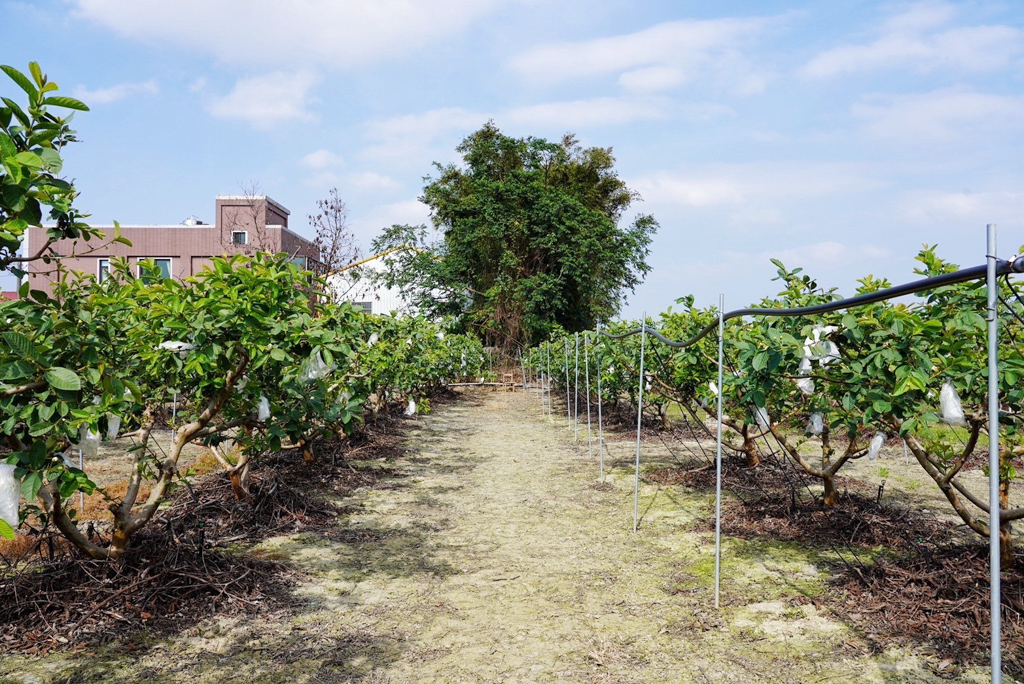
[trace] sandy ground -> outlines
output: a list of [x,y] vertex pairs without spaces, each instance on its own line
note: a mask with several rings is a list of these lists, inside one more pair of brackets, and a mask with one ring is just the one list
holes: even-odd
[[[939,681],[931,672],[940,654],[902,651],[871,655],[860,634],[812,600],[828,590],[818,552],[795,545],[726,540],[723,549],[722,609],[713,608],[713,537],[695,530],[697,520],[708,516],[714,503],[708,495],[679,488],[640,487],[640,531],[633,533],[632,447],[627,435],[609,437],[606,484],[598,482],[597,454],[589,451],[584,428],[576,444],[564,421],[549,421],[536,396],[480,392],[409,423],[404,457],[385,464],[401,473],[385,488],[360,489],[344,499],[341,541],[309,533],[267,540],[255,552],[289,560],[305,574],[296,590],[300,606],[256,619],[207,621],[173,638],[142,637],[81,655],[0,659],[0,681],[330,682],[356,680],[376,682],[574,681],[645,682],[734,682]],[[645,447],[645,468],[672,463],[666,451]],[[988,681],[985,671],[960,673],[960,681]]]

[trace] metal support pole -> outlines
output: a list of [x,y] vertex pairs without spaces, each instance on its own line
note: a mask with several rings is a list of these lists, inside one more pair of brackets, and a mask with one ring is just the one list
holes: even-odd
[[169,445],[168,454],[173,453],[176,428],[175,430],[177,402],[177,393],[175,392],[173,396],[172,409],[171,434],[171,440]]
[[[80,508],[78,512],[78,519],[80,520],[84,519],[84,509],[85,505],[84,500],[84,492],[80,490]],[[84,472],[84,458],[82,449],[78,448],[79,462],[79,469]]]
[[716,513],[715,536],[715,608],[720,608],[721,543],[721,493],[722,471],[722,439],[723,395],[724,391],[723,378],[724,319],[724,294],[720,294],[719,309],[718,371],[716,455]]
[[566,391],[567,413],[567,427],[571,427],[571,406],[569,390],[570,385],[569,382],[569,366],[568,343],[567,337],[564,341],[565,345],[565,383]]
[[633,533],[637,532],[638,526],[638,497],[641,442],[642,408],[642,403],[644,384],[644,353],[646,329],[646,312],[644,311],[642,320],[641,333],[640,367],[639,378],[638,398],[637,441],[635,467],[634,498],[634,512]]
[[[600,479],[603,484],[605,480],[604,469],[603,425],[602,412],[601,368],[600,346],[599,346],[596,354],[597,374],[598,417],[599,431],[599,439]],[[599,340],[600,329],[600,325],[597,326],[598,335],[595,339]]]
[[587,417],[588,453],[590,459],[593,455],[593,450],[591,420],[590,390],[589,355],[589,349],[587,345],[587,340],[586,333],[584,333],[584,351],[586,375],[585,376],[586,401]]
[[579,399],[578,392],[579,370],[579,333],[575,333],[575,354],[573,396],[573,418],[574,442],[578,442],[578,417]]
[[553,400],[550,355],[550,341],[546,345],[547,384],[547,399],[548,419],[550,420],[552,416],[552,400]]
[[524,355],[520,352],[521,369],[523,380],[523,387],[524,393],[527,393],[527,386],[526,363]]
[[998,287],[996,271],[997,261],[996,224],[987,224],[988,347],[989,477],[990,576],[991,644],[991,681],[995,684],[1001,683],[1001,606],[1000,541],[1001,508],[999,494],[999,476],[1000,470],[999,439],[998,350]]

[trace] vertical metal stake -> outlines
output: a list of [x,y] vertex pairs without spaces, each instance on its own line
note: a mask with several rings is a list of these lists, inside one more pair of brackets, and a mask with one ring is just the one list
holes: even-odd
[[520,351],[520,356],[521,368],[523,380],[523,387],[524,393],[527,393],[527,381],[525,360],[524,355]]
[[990,494],[989,499],[990,516],[989,520],[990,534],[991,678],[993,684],[1001,683],[1001,588],[1000,565],[1000,538],[1001,508],[999,494],[999,423],[998,368],[998,286],[996,272],[997,261],[996,224],[987,224],[987,280],[988,302],[988,349],[989,475]]
[[721,547],[721,493],[722,471],[722,437],[723,395],[724,391],[723,380],[724,312],[724,294],[720,294],[719,308],[718,375],[717,418],[716,451],[716,516],[715,539],[715,608],[720,608]]
[[588,450],[588,456],[592,459],[593,453],[591,418],[590,388],[589,359],[589,348],[587,345],[587,340],[586,333],[584,333],[584,350],[586,374],[585,380],[586,398],[587,420]]
[[547,400],[548,418],[551,419],[552,415],[552,402],[553,398],[552,389],[551,366],[550,361],[550,341],[546,345],[547,384]]
[[171,437],[170,446],[167,454],[171,454],[173,451],[175,436],[176,431],[174,425],[176,421],[177,393],[175,392],[173,396],[172,411]]
[[[601,367],[600,346],[596,353],[597,375],[598,418],[599,428],[599,439],[600,475],[601,482],[604,483],[605,479],[604,470],[603,424],[602,415],[601,373]],[[597,325],[598,337],[600,334],[600,324]]]
[[569,390],[570,392],[569,373],[568,339],[564,339],[565,347],[565,379],[567,410],[567,427],[571,427],[571,404]]
[[575,363],[573,393],[574,399],[573,418],[574,438],[574,442],[578,442],[578,417],[579,399],[578,392],[579,370],[579,333],[575,333]]
[[[80,508],[78,518],[80,520],[84,519],[84,492],[80,491]],[[83,453],[82,449],[78,449],[79,455],[79,469],[84,472],[84,460]]]
[[641,344],[638,400],[637,441],[635,467],[634,498],[634,512],[633,533],[637,532],[638,526],[638,498],[641,440],[642,408],[642,403],[644,383],[644,356],[646,325],[646,311],[643,315],[641,329]]

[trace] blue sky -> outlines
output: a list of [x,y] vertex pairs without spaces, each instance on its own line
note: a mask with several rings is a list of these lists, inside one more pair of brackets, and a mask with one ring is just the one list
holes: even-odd
[[[598,0],[305,0],[298,1],[0,0],[0,24],[6,28],[0,61],[22,68],[35,59],[52,79],[93,108],[75,119],[82,142],[67,151],[65,169],[82,191],[79,204],[98,223],[178,223],[191,214],[212,221],[214,197],[253,182],[292,211],[291,228],[310,235],[305,217],[334,185],[348,204],[351,223],[364,248],[386,224],[427,222],[427,210],[416,199],[433,162],[454,162],[457,142],[491,118],[508,135],[554,138],[573,131],[585,145],[613,146],[620,176],[645,199],[638,207],[662,223],[649,259],[653,269],[624,310],[625,316],[662,310],[688,292],[711,305],[723,291],[730,309],[775,292],[773,255],[848,293],[867,272],[900,282],[912,277],[913,257],[923,243],[938,243],[942,254],[965,265],[983,262],[985,223],[998,223],[1003,257],[1024,244],[1024,4],[1012,2],[617,2]],[[0,93],[17,96],[14,84],[1,84]]]

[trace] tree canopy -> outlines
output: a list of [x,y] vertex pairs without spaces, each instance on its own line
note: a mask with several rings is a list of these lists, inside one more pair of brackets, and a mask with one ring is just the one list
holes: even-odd
[[459,144],[462,164],[435,164],[436,178],[429,177],[420,200],[430,207],[433,225],[442,233],[439,240],[431,242],[426,226],[393,226],[374,242],[375,252],[406,245],[417,247],[389,254],[388,285],[399,285],[425,315],[454,316],[467,328],[480,332],[489,343],[509,349],[544,339],[553,329],[584,330],[611,318],[648,271],[649,244],[658,224],[652,216],[641,213],[626,225],[620,225],[624,212],[640,197],[615,173],[612,148],[582,147],[571,133],[556,143],[538,137],[514,138],[503,134],[491,121]]

